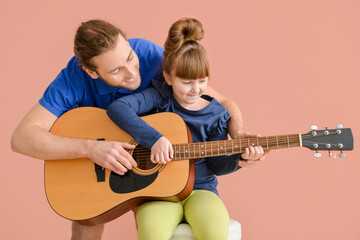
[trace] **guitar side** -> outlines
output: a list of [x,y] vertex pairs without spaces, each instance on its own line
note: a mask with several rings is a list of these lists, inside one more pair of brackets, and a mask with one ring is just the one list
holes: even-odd
[[[147,187],[124,193],[115,192],[111,186],[110,176],[115,176],[110,170],[105,169],[105,180],[98,183],[94,162],[86,158],[80,159],[52,160],[45,160],[45,188],[47,199],[53,210],[63,217],[77,222],[84,225],[94,225],[110,221],[132,209],[145,201],[152,200],[159,200],[178,201],[187,197],[191,192],[194,180],[194,165],[192,161],[176,161],[161,166],[157,165],[154,169],[159,169],[156,173],[156,179]],[[133,138],[114,124],[108,117],[104,109],[89,107],[82,107],[71,110],[60,117],[54,124],[50,132],[57,135],[68,137],[96,140],[101,139],[106,141],[133,142]],[[181,143],[188,142],[191,137],[183,120],[177,115],[170,113],[161,113],[143,117],[146,122],[164,135],[173,143]],[[145,172],[138,168],[139,172]]]

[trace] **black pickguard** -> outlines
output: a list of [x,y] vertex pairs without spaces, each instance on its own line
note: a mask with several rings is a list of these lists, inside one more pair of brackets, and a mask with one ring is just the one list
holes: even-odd
[[158,171],[153,174],[149,175],[139,175],[133,172],[133,171],[129,171],[122,175],[123,176],[117,174],[113,172],[111,172],[109,181],[110,187],[114,193],[128,193],[137,191],[147,187],[148,186],[154,182],[158,175]]

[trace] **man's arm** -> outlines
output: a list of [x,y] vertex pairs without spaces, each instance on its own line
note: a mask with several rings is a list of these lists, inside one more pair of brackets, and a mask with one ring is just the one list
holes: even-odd
[[137,164],[128,152],[123,149],[126,148],[134,148],[134,146],[127,143],[104,141],[98,141],[57,136],[49,132],[57,117],[50,112],[41,105],[38,102],[26,115],[17,127],[14,132],[11,139],[11,147],[13,151],[35,158],[48,160],[82,158],[86,157],[91,159],[100,166],[107,168],[119,174],[123,174]]
[[[242,115],[239,108],[236,103],[232,100],[224,96],[208,85],[205,94],[213,97],[218,100],[221,104],[227,108],[229,112],[232,117],[228,122],[228,131],[231,137],[231,138],[235,139],[251,137],[260,137],[260,135],[247,132],[244,132],[244,128]],[[260,160],[264,160],[269,151],[265,151],[265,152],[259,159],[255,160],[239,161],[239,166],[244,167],[249,167],[255,164]],[[248,154],[254,154],[256,153],[255,149],[249,149],[252,151]]]
[[236,103],[232,100],[224,96],[208,85],[205,94],[206,94],[213,97],[218,100],[221,104],[227,108],[229,112],[232,117],[229,121],[228,124],[229,132],[230,136],[234,139],[243,137],[244,130],[243,121],[242,115],[239,108]]

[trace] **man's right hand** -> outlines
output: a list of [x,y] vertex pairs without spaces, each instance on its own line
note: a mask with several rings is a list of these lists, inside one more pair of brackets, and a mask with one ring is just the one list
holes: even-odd
[[104,141],[97,141],[85,139],[62,137],[48,132],[58,118],[38,103],[26,114],[26,115],[15,130],[11,140],[11,146],[13,151],[35,158],[40,159],[52,160],[82,158],[84,157],[92,159],[95,163],[110,170],[122,175],[133,167],[138,166],[132,156],[124,149],[132,149],[136,147],[127,143]]
[[138,165],[131,155],[126,149],[133,149],[136,147],[128,143],[121,142],[105,141],[91,141],[88,151],[88,158],[92,159],[95,163],[116,173],[120,175],[124,175],[124,173]]

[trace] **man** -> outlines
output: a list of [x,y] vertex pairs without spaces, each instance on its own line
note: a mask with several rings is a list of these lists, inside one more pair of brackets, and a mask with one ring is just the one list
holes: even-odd
[[[111,102],[122,96],[143,90],[149,86],[151,79],[161,79],[161,64],[163,56],[163,49],[153,43],[143,39],[133,39],[127,40],[124,33],[117,27],[102,20],[91,20],[81,24],[76,33],[74,44],[75,55],[49,86],[42,97],[26,115],[14,131],[11,142],[12,150],[39,159],[59,159],[90,158],[97,164],[121,175],[136,166],[136,162],[125,149],[131,149],[135,147],[127,143],[106,141],[97,141],[56,136],[49,132],[56,119],[65,112],[80,106],[92,106],[106,109]],[[232,101],[222,96],[211,88],[205,93],[218,99],[224,106],[228,108],[232,116],[230,124],[230,135],[234,138],[244,136],[242,125],[242,117],[237,105]],[[83,226],[74,222],[72,226],[72,239],[100,239],[105,225],[89,226]]]

